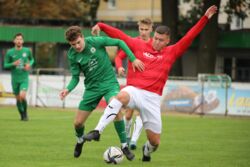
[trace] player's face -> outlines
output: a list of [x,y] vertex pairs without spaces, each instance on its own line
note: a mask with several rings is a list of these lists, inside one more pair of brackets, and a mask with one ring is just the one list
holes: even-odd
[[24,40],[23,42],[23,37],[21,36],[16,36],[14,40],[14,43],[17,48],[21,48],[23,46]]
[[168,35],[164,34],[160,34],[156,32],[155,31],[153,38],[153,40],[152,45],[155,50],[158,51],[162,50],[169,42],[170,41],[170,37]]
[[141,39],[145,40],[146,41],[150,38],[150,34],[152,31],[152,26],[151,25],[141,24],[139,26],[139,32]]
[[76,51],[77,52],[82,52],[84,48],[85,44],[84,42],[84,38],[81,36],[79,36],[76,40],[72,41],[69,42],[69,43]]

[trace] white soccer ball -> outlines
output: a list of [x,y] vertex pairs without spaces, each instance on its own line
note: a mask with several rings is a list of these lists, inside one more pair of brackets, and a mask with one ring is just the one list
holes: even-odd
[[103,155],[103,157],[105,162],[111,164],[118,164],[122,162],[123,158],[123,154],[122,150],[118,147],[114,146],[112,146],[107,149],[106,150]]

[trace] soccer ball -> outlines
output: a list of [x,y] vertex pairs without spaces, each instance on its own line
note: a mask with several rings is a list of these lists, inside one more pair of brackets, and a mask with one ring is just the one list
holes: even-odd
[[122,150],[118,147],[114,146],[112,146],[107,149],[106,150],[103,155],[103,157],[105,162],[111,164],[118,164],[122,162],[123,158],[123,154]]

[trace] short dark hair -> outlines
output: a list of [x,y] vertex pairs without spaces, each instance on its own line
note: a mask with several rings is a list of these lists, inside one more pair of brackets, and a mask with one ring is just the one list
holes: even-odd
[[157,26],[155,30],[155,32],[159,33],[160,34],[165,34],[169,36],[170,36],[170,32],[171,34],[170,29],[170,28],[166,26],[162,25],[158,26]]
[[18,34],[17,32],[14,36],[14,40],[17,36],[22,36],[23,39],[25,37],[23,35],[20,31]]
[[72,41],[76,40],[79,36],[82,36],[81,28],[78,26],[72,26],[68,28],[65,32],[65,37],[67,41]]

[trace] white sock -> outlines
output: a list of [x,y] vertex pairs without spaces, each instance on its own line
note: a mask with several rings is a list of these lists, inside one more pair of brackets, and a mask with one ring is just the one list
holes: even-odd
[[133,141],[134,145],[137,141],[141,133],[143,126],[143,124],[140,116],[136,116],[136,120],[135,120],[133,132],[131,140],[132,143]]
[[122,106],[122,103],[118,100],[114,98],[114,99],[111,100],[111,101],[105,109],[103,114],[100,119],[97,126],[96,126],[95,130],[98,130],[100,134],[101,133],[102,133],[104,129],[108,124],[114,120],[120,110]]
[[124,115],[125,129],[127,138],[130,138],[131,136],[131,131],[132,119],[129,120],[128,121]]
[[129,145],[126,143],[121,143],[121,148],[127,147]]
[[144,155],[149,156],[151,156],[149,155],[157,149],[157,147],[156,147],[152,145],[151,145],[149,141],[148,140],[145,144]]

